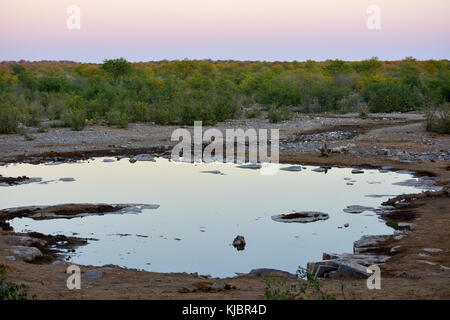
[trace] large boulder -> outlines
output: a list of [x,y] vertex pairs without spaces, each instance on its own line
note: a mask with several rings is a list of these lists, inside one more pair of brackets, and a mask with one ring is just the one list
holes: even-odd
[[354,253],[357,254],[376,253],[380,254],[381,253],[390,252],[390,248],[385,244],[392,239],[392,235],[365,235],[358,240],[354,242]]
[[36,247],[18,246],[13,246],[9,248],[9,250],[14,257],[21,260],[28,262],[33,262],[36,258],[41,257],[43,256],[42,252],[37,248]]
[[371,275],[367,271],[367,267],[361,265],[357,263],[349,261],[341,261],[338,268],[337,273],[340,276],[350,278],[367,278]]
[[46,245],[46,241],[44,240],[39,239],[26,236],[8,235],[2,236],[2,240],[5,244],[15,246],[25,246],[27,247],[35,245],[44,246]]

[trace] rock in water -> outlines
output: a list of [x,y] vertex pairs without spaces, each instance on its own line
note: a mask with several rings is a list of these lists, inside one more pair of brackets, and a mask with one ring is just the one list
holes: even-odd
[[309,212],[300,212],[288,214],[284,214],[272,216],[272,220],[279,222],[292,223],[296,222],[297,223],[308,223],[317,221],[322,220],[327,220],[329,217],[329,215],[325,213],[317,212],[311,212],[307,211]]
[[244,237],[239,235],[233,240],[233,246],[239,251],[244,250],[246,245],[246,242]]

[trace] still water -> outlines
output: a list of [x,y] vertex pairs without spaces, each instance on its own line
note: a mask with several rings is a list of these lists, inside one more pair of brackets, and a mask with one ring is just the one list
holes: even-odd
[[[301,171],[280,171],[274,176],[262,176],[258,170],[240,168],[235,164],[212,163],[206,164],[176,163],[158,157],[155,162],[141,161],[131,164],[128,159],[96,158],[88,161],[58,164],[13,164],[0,167],[0,174],[4,176],[25,176],[42,178],[42,182],[0,188],[0,208],[34,205],[47,205],[67,203],[136,203],[161,205],[158,209],[144,211],[138,214],[113,214],[69,219],[35,220],[28,218],[19,218],[9,221],[15,231],[36,231],[47,234],[63,234],[96,239],[69,256],[75,264],[98,265],[112,264],[158,272],[196,272],[221,277],[234,276],[236,272],[246,273],[255,268],[271,268],[294,272],[309,261],[320,260],[323,252],[352,252],[353,242],[366,234],[392,234],[393,230],[385,225],[374,212],[366,211],[359,214],[346,213],[342,210],[351,205],[362,205],[376,208],[393,195],[419,192],[418,188],[392,184],[413,178],[410,174],[365,169],[363,174],[351,174],[352,168],[333,168],[326,173],[314,172],[315,167],[305,165]],[[271,219],[273,215],[313,210],[329,214],[329,219],[306,224],[277,222]],[[243,235],[247,243],[245,250],[238,251],[230,244],[237,235]],[[76,181],[58,181],[68,177]],[[221,174],[205,172],[219,170]]]

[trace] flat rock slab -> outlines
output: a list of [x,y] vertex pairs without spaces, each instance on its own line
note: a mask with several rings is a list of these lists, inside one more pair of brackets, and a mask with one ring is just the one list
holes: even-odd
[[362,254],[379,252],[383,252],[387,250],[385,243],[391,241],[394,237],[391,235],[363,235],[359,240],[355,241],[353,246],[354,254]]
[[288,166],[290,167],[286,167],[279,169],[285,171],[298,172],[302,170],[301,166]]
[[308,223],[317,221],[322,220],[326,220],[330,217],[329,216],[328,214],[319,212],[312,211],[310,212],[300,212],[296,213],[286,214],[275,215],[271,217],[273,221],[288,223]]
[[19,207],[0,210],[0,219],[11,219],[17,217],[29,217],[35,219],[44,219],[67,218],[81,217],[93,215],[101,215],[114,213],[118,214],[139,213],[146,209],[155,209],[159,208],[159,205],[153,204],[59,204],[61,205],[45,206],[33,206]]
[[25,246],[27,247],[35,245],[44,246],[48,243],[44,240],[30,237],[26,236],[6,235],[2,237],[2,241],[6,244],[11,245]]
[[42,252],[37,248],[36,247],[18,246],[13,246],[8,249],[12,255],[16,258],[27,262],[31,262],[35,260],[36,258],[41,257],[43,256]]
[[262,165],[260,164],[246,164],[237,166],[239,168],[246,169],[250,169],[257,170],[262,168]]
[[273,269],[264,268],[261,268],[257,269],[253,269],[247,274],[239,274],[241,275],[245,275],[253,277],[293,277],[297,278],[297,276],[291,273],[285,271]]
[[208,170],[206,171],[201,171],[201,173],[205,173],[219,175],[225,175],[219,170]]
[[344,212],[354,214],[359,214],[365,211],[373,211],[376,209],[372,207],[368,207],[359,205],[350,205],[352,206],[347,206],[347,208],[343,209]]
[[103,275],[104,274],[100,271],[94,270],[88,270],[82,274],[82,277],[86,278],[91,279],[101,278]]

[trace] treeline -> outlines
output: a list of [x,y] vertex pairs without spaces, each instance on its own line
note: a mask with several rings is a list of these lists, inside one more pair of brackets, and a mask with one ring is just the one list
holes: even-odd
[[260,116],[263,110],[268,110],[268,117],[273,123],[288,118],[292,112],[382,112],[424,110],[428,107],[443,106],[447,109],[450,98],[450,65],[448,60],[417,61],[412,58],[392,62],[373,59],[357,62],[334,60],[323,62],[256,62],[188,60],[141,63],[130,63],[122,59],[105,60],[103,64],[52,63],[0,64],[0,133],[14,133],[22,126],[39,126],[43,119],[53,120],[53,125],[69,126],[76,130],[82,130],[87,123],[103,123],[125,127],[130,122],[145,122],[152,121],[159,124],[192,124],[194,120],[201,120],[208,124],[242,116],[253,117]]

